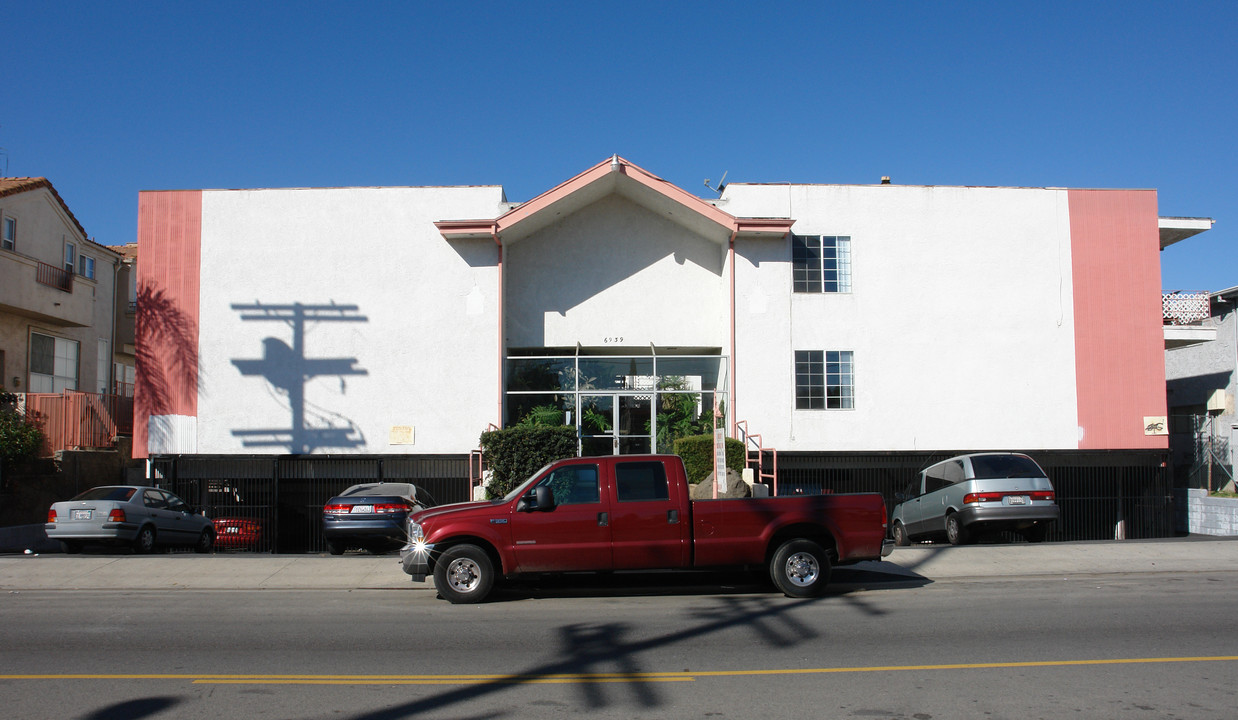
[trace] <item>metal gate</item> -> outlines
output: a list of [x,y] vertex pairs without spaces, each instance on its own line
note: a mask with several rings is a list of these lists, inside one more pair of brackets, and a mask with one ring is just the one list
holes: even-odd
[[236,539],[221,533],[217,538],[218,549],[284,553],[325,552],[325,541],[321,529],[322,507],[328,499],[352,485],[375,481],[412,482],[440,505],[471,500],[467,455],[443,456],[324,457],[314,456],[179,456],[152,459],[154,482],[202,508],[208,516],[225,525],[255,529],[255,534],[237,533]]
[[[1176,534],[1172,479],[1166,464],[1166,454],[1159,451],[1141,451],[1091,453],[1064,451],[1027,452],[1044,468],[1053,484],[1062,516],[1050,527],[1048,539],[1059,541],[1171,537]],[[832,455],[779,453],[779,494],[802,494],[868,492],[881,492],[890,511],[896,503],[893,495],[904,490],[923,468],[962,452],[937,453],[841,454]]]

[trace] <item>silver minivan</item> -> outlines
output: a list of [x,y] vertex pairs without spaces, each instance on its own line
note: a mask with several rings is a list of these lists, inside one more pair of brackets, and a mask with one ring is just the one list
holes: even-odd
[[1052,485],[1043,469],[1027,455],[1016,453],[976,453],[952,458],[927,467],[902,493],[895,494],[896,505],[891,516],[891,533],[897,545],[908,545],[914,539],[944,537],[953,545],[965,544],[981,532],[1005,530],[1019,532],[1029,542],[1044,541],[1049,523],[1058,519],[1060,512]]

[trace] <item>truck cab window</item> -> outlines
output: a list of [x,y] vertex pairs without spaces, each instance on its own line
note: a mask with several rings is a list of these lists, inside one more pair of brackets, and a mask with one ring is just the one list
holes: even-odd
[[596,465],[575,465],[556,469],[538,484],[548,486],[553,494],[556,506],[579,504],[600,503],[600,496],[598,478],[598,469]]
[[665,468],[660,462],[630,462],[616,464],[615,468],[617,491],[617,498],[620,502],[669,500],[669,493]]

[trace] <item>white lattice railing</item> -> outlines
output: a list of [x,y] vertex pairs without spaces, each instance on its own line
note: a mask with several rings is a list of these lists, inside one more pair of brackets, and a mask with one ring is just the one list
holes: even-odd
[[1188,293],[1176,292],[1163,294],[1163,318],[1166,323],[1176,325],[1197,323],[1210,317],[1210,298],[1208,293]]

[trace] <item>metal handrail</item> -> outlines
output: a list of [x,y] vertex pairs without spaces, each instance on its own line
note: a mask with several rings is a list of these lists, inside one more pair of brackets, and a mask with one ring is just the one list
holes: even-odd
[[[736,429],[745,448],[745,456],[746,465],[750,467],[755,463],[758,481],[762,482],[766,479],[771,480],[771,494],[776,496],[778,488],[777,449],[764,447],[762,443],[762,435],[750,433],[746,421],[736,421]],[[771,471],[767,473],[764,469],[764,456],[767,452],[771,455]]]

